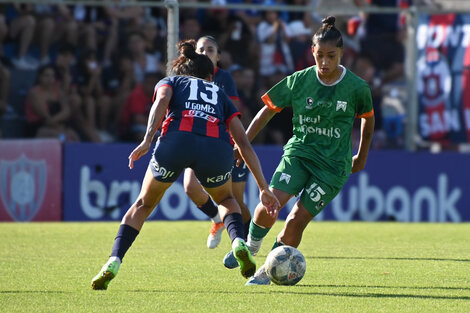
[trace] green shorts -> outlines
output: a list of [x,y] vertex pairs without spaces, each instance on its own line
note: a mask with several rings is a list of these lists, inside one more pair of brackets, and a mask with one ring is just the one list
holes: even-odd
[[277,189],[293,195],[298,195],[301,191],[300,201],[313,216],[319,214],[326,205],[332,201],[342,188],[348,177],[339,177],[323,170],[318,169],[311,161],[293,156],[288,156],[284,155],[271,180],[270,186]]

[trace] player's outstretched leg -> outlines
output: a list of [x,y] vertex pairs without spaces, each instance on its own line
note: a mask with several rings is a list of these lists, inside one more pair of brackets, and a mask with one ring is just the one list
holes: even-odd
[[108,261],[102,268],[100,272],[92,279],[92,289],[97,290],[106,290],[110,282],[117,274],[121,263],[119,259],[115,257],[111,257]]
[[248,278],[254,274],[256,270],[256,264],[252,256],[252,255],[243,239],[237,238],[232,242],[232,250],[234,255],[240,266],[241,274],[246,278]]

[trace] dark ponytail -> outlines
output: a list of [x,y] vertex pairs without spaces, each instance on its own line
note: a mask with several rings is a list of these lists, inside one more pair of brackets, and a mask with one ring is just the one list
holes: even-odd
[[335,27],[335,23],[336,19],[334,16],[328,16],[322,20],[322,25],[317,31],[314,35],[312,39],[313,47],[320,42],[327,42],[331,41],[334,42],[335,46],[342,48],[343,44],[342,36],[339,30]]
[[178,44],[179,57],[173,61],[172,65],[172,69],[170,74],[175,75],[183,75],[194,76],[200,78],[205,79],[214,74],[214,67],[211,60],[207,56],[196,53],[196,41],[192,39],[190,40],[180,41]]

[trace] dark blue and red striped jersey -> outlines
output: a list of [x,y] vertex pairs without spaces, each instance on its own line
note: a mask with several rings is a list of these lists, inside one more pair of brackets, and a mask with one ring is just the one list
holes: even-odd
[[240,114],[223,90],[213,83],[205,80],[189,76],[170,76],[159,81],[155,87],[155,95],[159,87],[166,85],[172,88],[173,94],[169,104],[167,113],[163,122],[161,136],[173,131],[185,131],[209,137],[219,138],[231,143],[230,136],[228,130],[228,125],[231,119]]
[[217,67],[214,74],[213,81],[217,86],[224,90],[224,91],[228,97],[232,100],[237,99],[235,100],[239,100],[239,97],[237,89],[234,81],[230,73],[218,67]]

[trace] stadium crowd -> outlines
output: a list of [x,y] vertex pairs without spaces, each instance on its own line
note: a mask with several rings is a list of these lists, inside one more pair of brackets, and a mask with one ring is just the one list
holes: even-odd
[[[66,141],[100,142],[135,141],[141,140],[145,130],[155,84],[166,75],[166,8],[133,6],[118,0],[108,0],[104,6],[94,6],[55,4],[0,4],[0,108],[1,138],[33,137],[58,137]],[[230,10],[225,8],[203,9],[180,8],[180,39],[197,39],[205,34],[215,37],[222,50],[219,66],[231,73],[238,90],[245,127],[263,104],[260,97],[285,76],[314,64],[311,49],[311,36],[321,23],[321,17],[312,12],[293,12],[269,10],[269,6],[275,4],[320,6],[321,0],[255,0],[249,1],[227,0],[212,0],[215,4],[234,3],[264,4],[267,10]],[[376,15],[341,16],[337,23],[345,38],[345,51],[341,62],[369,83],[372,91],[376,121],[376,128],[373,149],[403,147],[404,101],[405,97],[404,62],[405,19],[398,14]],[[292,132],[291,112],[287,109],[276,116],[255,140],[255,144],[284,144]],[[353,0],[356,6],[374,5],[407,7],[410,1],[382,0]],[[359,123],[354,136],[359,139]]]

